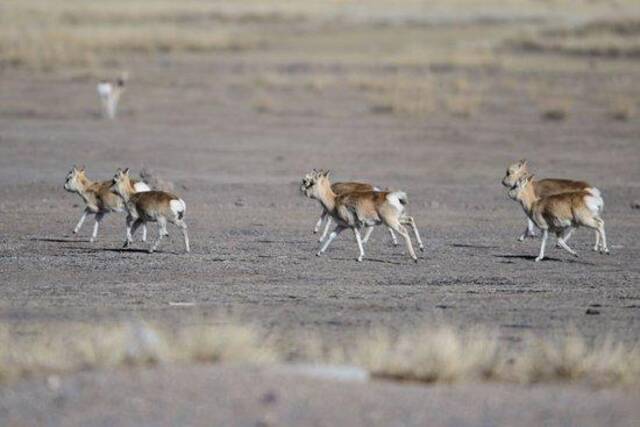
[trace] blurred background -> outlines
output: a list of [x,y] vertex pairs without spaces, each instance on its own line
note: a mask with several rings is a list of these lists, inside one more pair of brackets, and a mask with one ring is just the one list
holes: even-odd
[[[420,118],[436,114],[463,118],[481,114],[499,113],[511,108],[526,108],[548,120],[563,120],[582,104],[587,110],[625,121],[635,116],[638,85],[631,84],[640,54],[640,3],[634,0],[459,0],[405,1],[377,0],[278,1],[138,0],[7,0],[0,5],[0,69],[64,74],[70,78],[110,77],[127,70],[133,79],[179,84],[190,77],[162,74],[162,67],[177,62],[197,67],[208,61],[226,64],[234,60],[230,75],[225,74],[225,84],[241,89],[234,94],[244,100],[245,105],[260,113],[314,112],[304,101],[305,92],[313,97],[334,90],[353,90],[369,112]],[[588,70],[601,70],[599,82],[574,81],[575,76]],[[210,80],[220,79],[221,65],[210,68]],[[509,103],[510,94],[527,103]]]

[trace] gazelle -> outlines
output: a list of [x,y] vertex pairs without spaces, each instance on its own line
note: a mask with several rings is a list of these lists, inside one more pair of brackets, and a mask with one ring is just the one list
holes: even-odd
[[[545,197],[556,194],[577,191],[588,191],[601,196],[600,191],[586,182],[563,179],[544,179],[537,181],[532,181],[530,185],[537,197]],[[502,185],[511,189],[515,186],[519,179],[530,175],[528,170],[526,158],[519,161],[509,166],[502,181]],[[523,241],[527,238],[536,236],[534,222],[528,218],[527,228],[518,238],[519,241]]]
[[[110,189],[113,181],[93,182],[87,178],[85,168],[74,166],[67,175],[64,186],[65,191],[76,193],[84,200],[85,207],[79,221],[73,231],[74,235],[79,232],[87,216],[91,214],[95,215],[95,222],[90,242],[96,241],[100,223],[103,219],[105,215],[111,212],[123,212],[124,205],[120,197],[114,194]],[[133,187],[136,192],[150,191],[149,185],[141,181],[133,181]],[[144,226],[142,240],[146,241],[147,230]]]
[[[331,190],[338,195],[356,191],[381,191],[381,189],[366,183],[352,182],[331,183]],[[322,233],[318,240],[319,242],[323,242],[327,235],[332,222],[331,217],[322,204],[321,202],[322,211],[312,233],[317,234],[324,221],[325,225]],[[301,189],[303,191],[306,182],[311,178],[312,174],[316,174],[319,172],[315,170],[313,172],[305,176]],[[396,237],[392,229],[388,228],[394,246],[398,245]],[[370,231],[363,239],[363,243],[367,242],[371,233]]]
[[163,237],[168,235],[166,227],[168,221],[182,229],[186,253],[190,251],[190,247],[186,224],[183,219],[186,209],[186,203],[181,199],[173,194],[161,191],[152,191],[137,193],[129,176],[129,169],[122,170],[118,169],[113,179],[111,189],[124,201],[124,207],[127,212],[127,229],[124,247],[128,247],[132,242],[132,236],[140,225],[144,226],[145,222],[158,222],[159,232],[157,239],[149,250],[150,254],[155,251]]
[[307,175],[303,180],[301,189],[306,196],[320,201],[326,211],[336,221],[336,226],[322,246],[317,255],[323,254],[334,239],[343,231],[349,227],[353,230],[359,249],[359,255],[356,261],[362,261],[364,257],[363,241],[360,232],[363,228],[367,229],[365,235],[369,235],[374,226],[383,224],[397,232],[404,238],[409,254],[413,260],[417,262],[417,257],[414,251],[409,234],[404,226],[406,224],[412,227],[421,250],[424,250],[414,219],[405,215],[405,206],[407,202],[407,194],[401,191],[357,191],[338,195],[333,191],[328,177],[330,171],[316,171]]
[[100,81],[97,86],[97,90],[101,104],[103,116],[109,119],[114,119],[117,113],[117,109],[120,97],[125,90],[126,74],[124,74],[113,81],[103,80]]
[[604,222],[600,216],[602,209],[603,201],[598,192],[583,190],[552,195],[540,198],[535,192],[532,185],[533,176],[519,178],[514,187],[509,190],[509,197],[520,202],[526,214],[543,233],[541,246],[539,254],[535,261],[539,261],[543,259],[549,231],[554,232],[557,237],[558,245],[573,255],[578,256],[566,243],[573,230],[580,226],[585,226],[596,230],[596,242],[594,250],[598,250],[602,253],[609,253],[606,241]]

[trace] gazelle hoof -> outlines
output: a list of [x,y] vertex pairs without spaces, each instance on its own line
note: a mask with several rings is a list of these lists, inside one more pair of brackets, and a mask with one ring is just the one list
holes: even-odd
[[318,257],[320,257],[322,254],[322,252],[317,252],[316,255]]
[[520,235],[517,239],[517,241],[522,242],[525,240],[525,236],[523,234],[521,237]]
[[417,265],[418,261],[418,258],[416,257],[417,258],[413,258],[414,263],[416,263]]
[[359,257],[355,260],[358,262],[362,262],[363,261],[362,257]]
[[426,249],[422,246],[419,247],[419,248],[421,252],[424,252],[425,250]]
[[535,262],[539,262],[544,258],[540,257],[536,257],[535,260]]

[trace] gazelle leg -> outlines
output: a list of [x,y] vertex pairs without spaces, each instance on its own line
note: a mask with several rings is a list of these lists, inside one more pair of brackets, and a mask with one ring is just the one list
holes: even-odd
[[182,229],[183,236],[184,238],[185,250],[188,254],[190,251],[190,244],[187,230],[187,226],[184,220],[177,220],[176,219],[175,224]]
[[[564,243],[567,243],[573,233],[575,229],[572,227],[568,229],[568,232],[566,229],[562,236],[562,241],[563,239]],[[560,248],[564,248],[563,247],[558,240],[556,243],[556,247]]]
[[95,214],[95,222],[91,238],[90,237],[90,242],[94,242],[97,238],[100,223],[102,220],[105,214],[103,212],[99,212]]
[[413,217],[407,216],[400,219],[401,223],[405,224],[405,223],[410,225],[411,226],[414,233],[419,246],[420,251],[424,251],[424,246],[422,242],[421,238]]
[[414,251],[409,234],[404,226],[400,222],[390,223],[389,225],[404,238],[410,257],[416,262],[418,261],[417,257]]
[[132,242],[132,230],[133,226],[137,221],[132,216],[128,215],[126,219],[126,239],[123,248],[127,248]]
[[132,224],[130,228],[130,234],[131,240],[132,240],[138,228],[141,226],[143,227],[143,233],[147,234],[146,233],[146,226],[144,222],[143,222],[141,218],[137,218]]
[[370,226],[365,226],[366,229],[364,237],[362,240],[362,241],[365,245],[368,241],[372,232],[374,227]]
[[142,242],[146,242],[147,238],[147,228],[146,223],[142,223]]
[[359,251],[359,255],[357,259],[358,263],[362,261],[365,253],[364,252],[363,243],[358,228],[354,227],[353,229],[357,244],[358,244]]
[[600,248],[600,233],[599,229],[596,229],[595,232],[595,244],[593,248],[593,251],[598,251]]
[[327,215],[326,210],[323,210],[317,222],[314,227],[313,232],[314,234],[318,233],[319,230],[322,224],[325,219],[326,215]]
[[397,246],[398,244],[398,242],[395,235],[393,230],[391,227],[387,227],[388,230],[391,236],[393,246]]
[[157,219],[159,229],[158,236],[152,247],[149,250],[150,253],[153,253],[157,248],[159,244],[164,236],[168,235],[167,229],[166,227],[167,223],[166,218],[162,217],[158,217],[158,221]]
[[322,234],[318,240],[319,242],[323,242],[327,235],[332,222],[331,217],[332,216],[327,215],[326,219],[327,218],[324,229]]
[[601,253],[609,254],[609,250],[607,245],[604,225],[604,221],[600,219],[599,218],[598,230],[600,235],[601,241]]
[[531,237],[535,237],[536,235],[535,229],[535,225],[531,219],[527,217],[527,227],[523,233],[518,237],[518,241],[523,242],[526,238]]
[[548,236],[548,229],[544,229],[543,232],[541,245],[539,254],[537,258],[534,260],[537,262],[541,261],[544,257],[545,247],[547,242]]
[[557,242],[560,247],[564,249],[571,254],[576,257],[578,257],[578,255],[575,251],[570,248],[566,242],[566,240],[571,234],[573,229],[572,228],[568,228],[563,231],[558,237]]
[[87,208],[85,208],[81,216],[79,221],[75,227],[73,231],[74,234],[77,234],[81,228],[88,214],[92,212]]
[[328,238],[322,246],[318,253],[315,255],[319,256],[325,252],[333,240],[346,228],[340,225],[337,225],[334,230],[329,236]]

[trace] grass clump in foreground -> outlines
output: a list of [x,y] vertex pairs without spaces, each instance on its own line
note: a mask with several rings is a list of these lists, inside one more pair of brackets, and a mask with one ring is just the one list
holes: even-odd
[[[376,332],[360,338],[348,347],[327,346],[322,340],[316,339],[307,343],[307,352],[288,361],[312,363],[343,363],[361,367],[377,378],[428,383],[445,383],[489,381],[528,384],[544,382],[579,382],[599,386],[640,385],[640,347],[603,339],[590,342],[575,333],[548,338],[531,337],[516,349],[506,348],[496,333],[479,330],[462,332],[449,326],[396,335],[384,332]],[[125,366],[143,366],[164,363],[221,363],[274,364],[286,360],[283,356],[298,345],[280,339],[277,347],[262,334],[247,326],[200,326],[171,331],[138,322],[102,327],[79,325],[61,325],[52,331],[41,329],[18,334],[6,328],[0,329],[0,382],[41,375],[69,373],[81,370]]]

